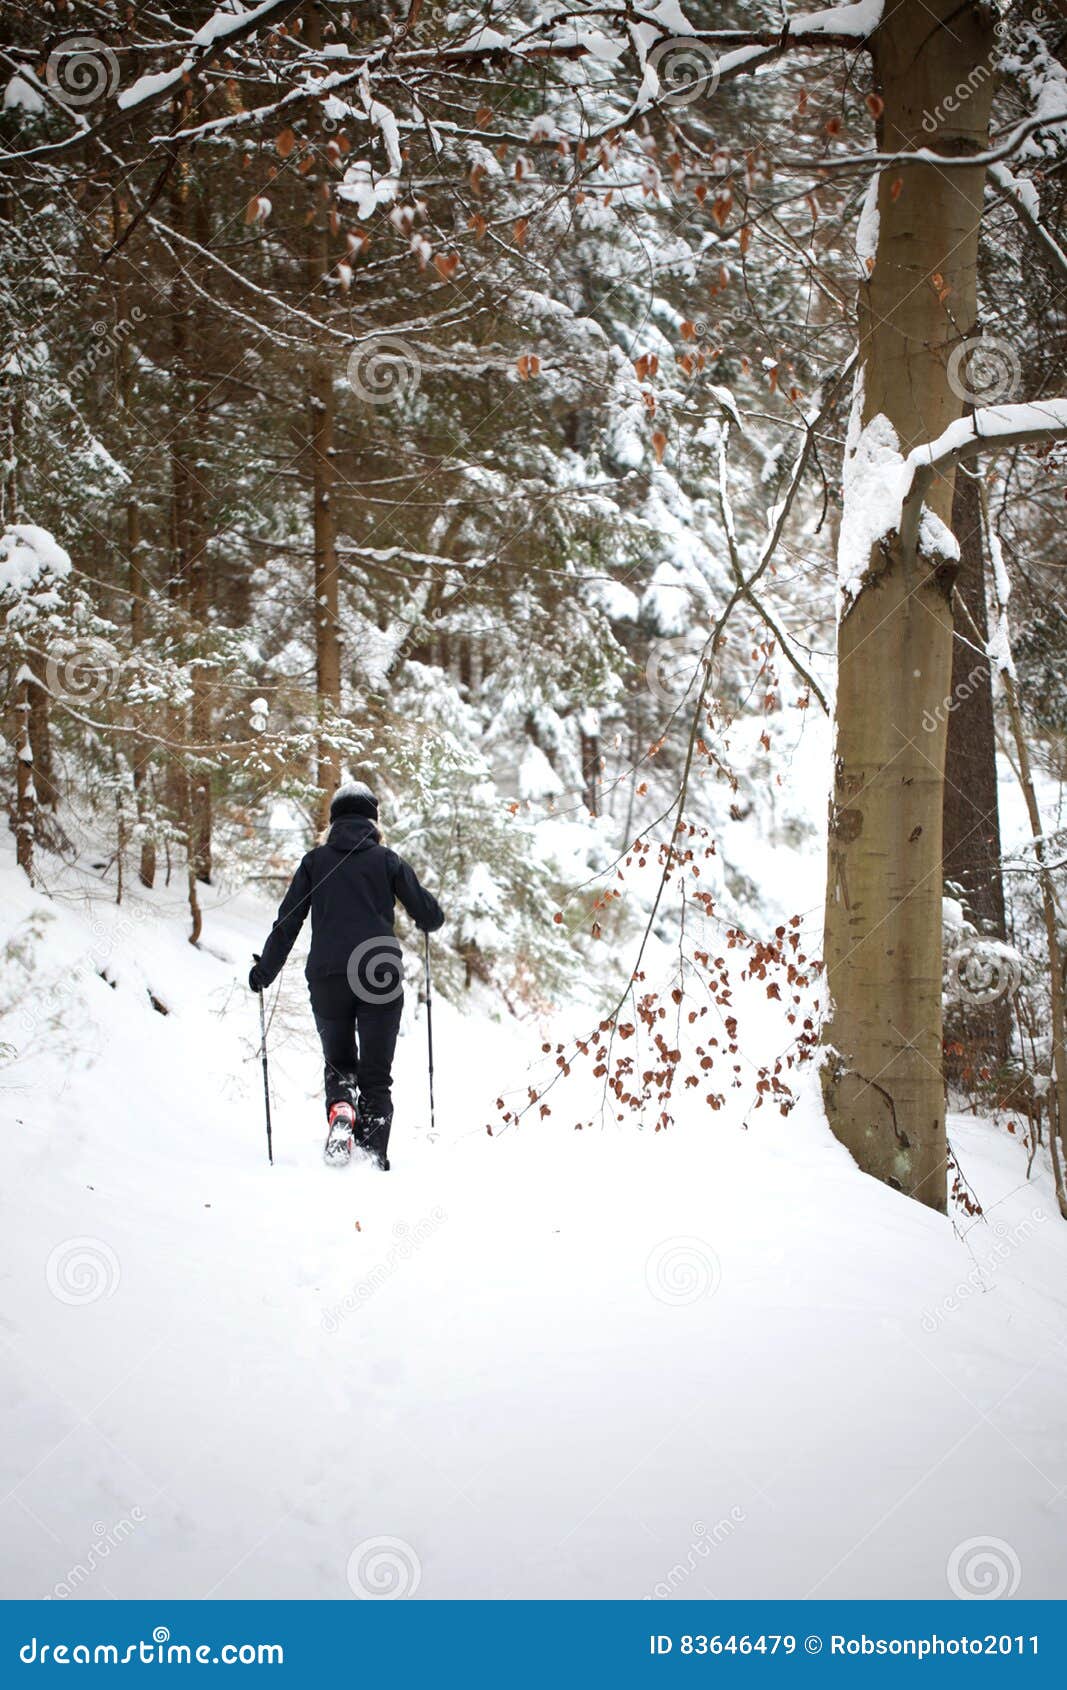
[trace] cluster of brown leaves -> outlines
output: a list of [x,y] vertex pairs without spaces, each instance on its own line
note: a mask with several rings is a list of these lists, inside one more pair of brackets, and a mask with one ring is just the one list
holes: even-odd
[[969,1217],[981,1216],[984,1212],[981,1203],[965,1181],[959,1167],[950,1149],[947,1158],[947,1168],[951,1177],[950,1192],[950,1202],[956,1205]]
[[[546,1094],[580,1062],[592,1064],[592,1077],[601,1080],[617,1121],[652,1119],[657,1133],[671,1125],[674,1093],[704,1086],[704,1103],[713,1112],[722,1109],[728,1090],[740,1090],[746,1085],[731,990],[737,962],[728,962],[729,952],[746,952],[740,980],[764,982],[768,998],[787,1004],[786,1019],[798,1031],[791,1049],[754,1072],[754,1109],[771,1099],[786,1116],[796,1101],[785,1075],[813,1056],[819,1035],[812,1015],[802,1012],[803,995],[822,966],[800,951],[800,917],[795,915],[768,939],[755,938],[732,924],[724,927],[722,955],[697,947],[680,962],[677,982],[667,994],[645,989],[646,975],[639,968],[631,979],[632,1020],[620,1011],[600,1021],[593,1034],[568,1046],[543,1043],[542,1054],[553,1057],[557,1076],[544,1087],[528,1086],[526,1105],[512,1109],[496,1099],[503,1125],[513,1124],[535,1107],[542,1119],[553,1113]],[[676,875],[685,877],[687,895],[710,920],[716,918],[713,894],[689,884],[701,874],[700,858],[715,855],[715,845],[706,830],[684,823],[682,843],[655,845],[639,837],[624,862],[641,869],[653,858],[663,867],[665,883]],[[683,1027],[696,1028],[717,1008],[720,1030],[683,1038]],[[594,912],[622,894],[613,888],[595,901]],[[592,921],[592,935],[600,938],[600,921]],[[578,1121],[576,1131],[591,1123]]]

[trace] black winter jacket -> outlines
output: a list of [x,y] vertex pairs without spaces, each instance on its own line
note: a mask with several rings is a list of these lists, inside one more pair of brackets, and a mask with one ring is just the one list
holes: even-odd
[[391,956],[400,959],[400,946],[394,935],[394,905],[397,898],[421,932],[433,932],[443,924],[444,915],[436,900],[421,886],[412,868],[395,852],[383,846],[374,823],[362,817],[346,817],[332,824],[326,843],[307,852],[296,871],[259,960],[259,973],[268,986],[282,969],[310,908],[312,923],[312,942],[305,972],[309,981],[351,972],[353,955],[372,951],[374,967]]

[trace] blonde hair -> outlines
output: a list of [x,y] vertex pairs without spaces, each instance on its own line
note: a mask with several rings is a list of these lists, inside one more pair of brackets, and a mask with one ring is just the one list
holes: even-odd
[[[316,838],[315,845],[320,846],[327,844],[330,831],[334,824],[328,821]],[[383,845],[387,843],[383,829],[379,822],[371,822],[378,834],[378,843]]]

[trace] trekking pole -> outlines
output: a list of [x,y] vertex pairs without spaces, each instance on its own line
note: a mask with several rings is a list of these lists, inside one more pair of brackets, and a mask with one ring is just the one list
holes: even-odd
[[430,1130],[432,1134],[435,1130],[433,1039],[432,1034],[432,995],[430,957],[430,936],[427,931],[424,935],[425,959],[425,974],[427,1021],[429,1089],[430,1107]]
[[269,1163],[273,1166],[272,1139],[266,1035],[266,1024],[263,988],[258,991],[261,1029],[261,1052],[262,1060],[268,1156]]

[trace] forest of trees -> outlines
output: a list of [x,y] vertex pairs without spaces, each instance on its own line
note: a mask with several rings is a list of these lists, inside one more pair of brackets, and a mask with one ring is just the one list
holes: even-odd
[[[640,990],[643,930],[689,944],[671,899],[702,850],[724,853],[723,929],[778,979],[818,961],[761,919],[761,888],[720,838],[734,824],[773,839],[780,772],[802,723],[829,718],[824,1024],[798,1037],[798,1058],[819,1042],[829,1124],[865,1170],[942,1210],[955,1176],[945,1128],[946,1092],[1016,1119],[1031,1148],[1047,1143],[1067,1218],[1063,775],[1067,596],[1061,538],[1067,492],[1067,20],[1059,1],[862,0],[818,10],[772,0],[329,4],[329,0],[208,0],[192,4],[2,0],[0,167],[4,795],[22,869],[46,887],[48,857],[90,851],[105,859],[118,887],[181,882],[194,944],[205,882],[286,876],[345,773],[376,783],[391,834],[444,865],[448,992],[485,982],[518,1014],[594,975],[608,1006]],[[998,759],[1020,782],[1031,839],[1008,857],[998,821]],[[660,888],[638,909],[613,893],[619,864],[635,848],[661,865]],[[616,1082],[624,1106],[669,1098],[675,1051],[639,1095]],[[545,851],[547,817],[567,846]]]

